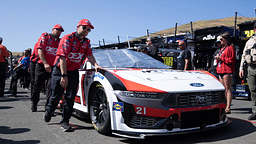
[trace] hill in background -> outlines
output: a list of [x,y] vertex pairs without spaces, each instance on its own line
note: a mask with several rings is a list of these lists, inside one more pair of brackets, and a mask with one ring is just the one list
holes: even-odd
[[12,52],[13,59],[14,57],[15,59],[18,55],[19,57],[23,56],[23,52]]
[[[198,30],[196,29],[201,29],[218,26],[224,26],[232,28],[234,28],[235,21],[235,17],[230,17],[226,18],[210,20],[204,20],[200,21],[192,22],[193,31]],[[157,36],[171,35],[175,34],[175,22],[173,28],[166,29],[155,33],[150,33],[150,36],[154,37]],[[191,25],[192,24],[188,23],[183,25],[178,25],[177,28],[177,34],[180,33],[191,33]],[[237,24],[238,24],[249,21],[256,20],[256,17],[237,17],[236,25]],[[145,36],[140,37],[132,40],[131,41],[139,40],[143,38],[146,38],[146,34]],[[236,26],[236,29],[240,28]]]
[[[234,28],[235,18],[236,17],[227,17],[229,18],[225,18],[210,20],[204,20],[200,21],[192,22],[193,31],[197,30],[198,29],[202,29],[210,27],[220,26],[224,26],[232,28]],[[171,35],[175,34],[175,22],[173,28],[166,29],[155,33],[150,33],[150,36],[154,37],[157,36]],[[179,25],[177,27],[177,34],[180,33],[187,33],[185,32],[191,33],[191,24],[189,23],[181,25]],[[256,20],[256,17],[237,17],[237,21],[236,24],[238,24],[249,21]],[[140,37],[130,40],[131,41],[138,41],[141,39],[146,38],[146,34],[145,36]],[[22,52],[12,52],[13,54],[13,56],[17,56],[19,53],[19,56],[22,56]],[[237,29],[240,27],[236,27]]]

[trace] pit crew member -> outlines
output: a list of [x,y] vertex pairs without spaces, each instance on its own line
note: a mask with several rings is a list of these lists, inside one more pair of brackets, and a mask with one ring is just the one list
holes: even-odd
[[55,109],[59,101],[62,97],[65,88],[66,90],[65,98],[66,102],[63,107],[61,123],[61,127],[65,133],[65,131],[71,131],[72,127],[69,124],[69,120],[71,116],[73,110],[74,100],[77,90],[79,79],[79,75],[78,70],[80,67],[83,60],[87,57],[91,64],[95,66],[96,73],[98,68],[100,68],[95,59],[90,48],[90,40],[86,37],[93,27],[89,20],[83,19],[77,24],[77,31],[70,34],[65,35],[61,40],[57,51],[52,74],[52,79],[51,83],[52,93],[50,97],[48,105],[46,107],[44,118],[45,122],[49,122],[51,120],[51,116]]

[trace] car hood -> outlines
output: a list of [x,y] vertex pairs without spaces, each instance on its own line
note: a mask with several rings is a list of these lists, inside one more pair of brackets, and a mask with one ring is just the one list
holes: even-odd
[[127,69],[123,70],[110,70],[110,72],[120,79],[124,84],[128,90],[135,91],[145,91],[145,87],[147,87],[146,90],[154,92],[182,92],[187,91],[185,92],[202,91],[209,91],[224,90],[224,88],[222,84],[213,76],[207,72],[205,71],[184,71],[165,69],[139,69],[141,70],[133,69]]

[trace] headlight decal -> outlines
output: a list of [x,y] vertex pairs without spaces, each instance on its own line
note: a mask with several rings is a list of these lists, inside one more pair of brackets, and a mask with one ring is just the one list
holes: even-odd
[[108,71],[101,69],[99,69],[99,72],[106,77],[106,78],[110,83],[114,90],[122,90],[126,91],[127,90],[124,84],[113,74]]
[[120,96],[126,97],[141,98],[147,98],[154,99],[158,98],[158,93],[154,93],[142,92],[126,91],[115,91],[115,95],[116,94]]
[[[164,93],[167,92],[159,89],[158,89],[148,86],[135,82],[134,82],[130,80],[125,79],[113,73],[111,73],[113,76],[114,77],[123,84],[127,91],[131,91],[146,92],[157,92]],[[122,90],[120,89],[113,89],[116,90]],[[110,73],[109,71],[108,73]],[[108,80],[110,80],[109,78]]]

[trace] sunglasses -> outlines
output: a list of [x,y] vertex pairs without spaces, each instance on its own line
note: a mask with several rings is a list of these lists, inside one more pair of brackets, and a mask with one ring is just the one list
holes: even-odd
[[91,32],[91,29],[89,29],[91,28],[87,29],[87,27],[83,26],[83,30],[87,30],[89,32]]
[[64,30],[57,28],[56,29],[57,31],[61,31],[62,32]]

